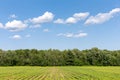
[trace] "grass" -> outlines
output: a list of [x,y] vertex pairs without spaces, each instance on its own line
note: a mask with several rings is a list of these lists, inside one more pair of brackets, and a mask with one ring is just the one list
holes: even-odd
[[120,78],[120,67],[105,67],[89,66],[84,66],[80,67],[76,66],[60,67],[34,67],[26,66],[23,66],[19,67],[0,67],[0,80],[119,80]]

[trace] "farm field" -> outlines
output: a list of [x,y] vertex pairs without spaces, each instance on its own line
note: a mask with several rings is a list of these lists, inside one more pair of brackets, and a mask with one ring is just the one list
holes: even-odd
[[77,66],[57,67],[42,67],[34,66],[36,67],[26,66],[22,66],[18,67],[0,67],[0,80],[119,80],[120,78],[120,67],[106,67],[90,66],[80,66],[82,67]]

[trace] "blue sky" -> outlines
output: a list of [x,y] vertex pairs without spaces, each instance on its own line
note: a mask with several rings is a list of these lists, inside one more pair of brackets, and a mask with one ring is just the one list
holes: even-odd
[[48,49],[50,48],[63,50],[64,49],[70,49],[77,48],[81,50],[84,49],[88,49],[93,47],[97,47],[101,49],[108,49],[113,50],[120,49],[120,36],[119,38],[120,32],[120,0],[68,0],[58,0],[60,1],[54,0],[1,0],[0,3],[0,48],[5,50],[12,49],[33,49],[31,48],[40,49]]

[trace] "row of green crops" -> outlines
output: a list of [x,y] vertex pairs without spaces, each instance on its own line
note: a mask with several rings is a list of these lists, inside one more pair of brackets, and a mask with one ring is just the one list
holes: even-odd
[[24,67],[20,66],[22,67],[0,67],[0,80],[119,80],[120,78],[120,67],[100,67],[86,66],[80,67],[76,66],[72,67],[74,66],[62,67],[26,67],[28,66]]

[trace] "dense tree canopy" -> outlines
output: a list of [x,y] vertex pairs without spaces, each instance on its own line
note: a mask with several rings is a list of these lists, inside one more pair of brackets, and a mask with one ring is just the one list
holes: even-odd
[[95,47],[95,48],[83,50],[75,49],[69,50],[65,50],[61,51],[56,49],[43,50],[31,49],[32,50],[27,49],[13,50],[9,50],[5,51],[0,49],[0,66],[76,66],[89,65],[106,66],[120,66],[120,50],[111,51],[109,50],[101,50]]

